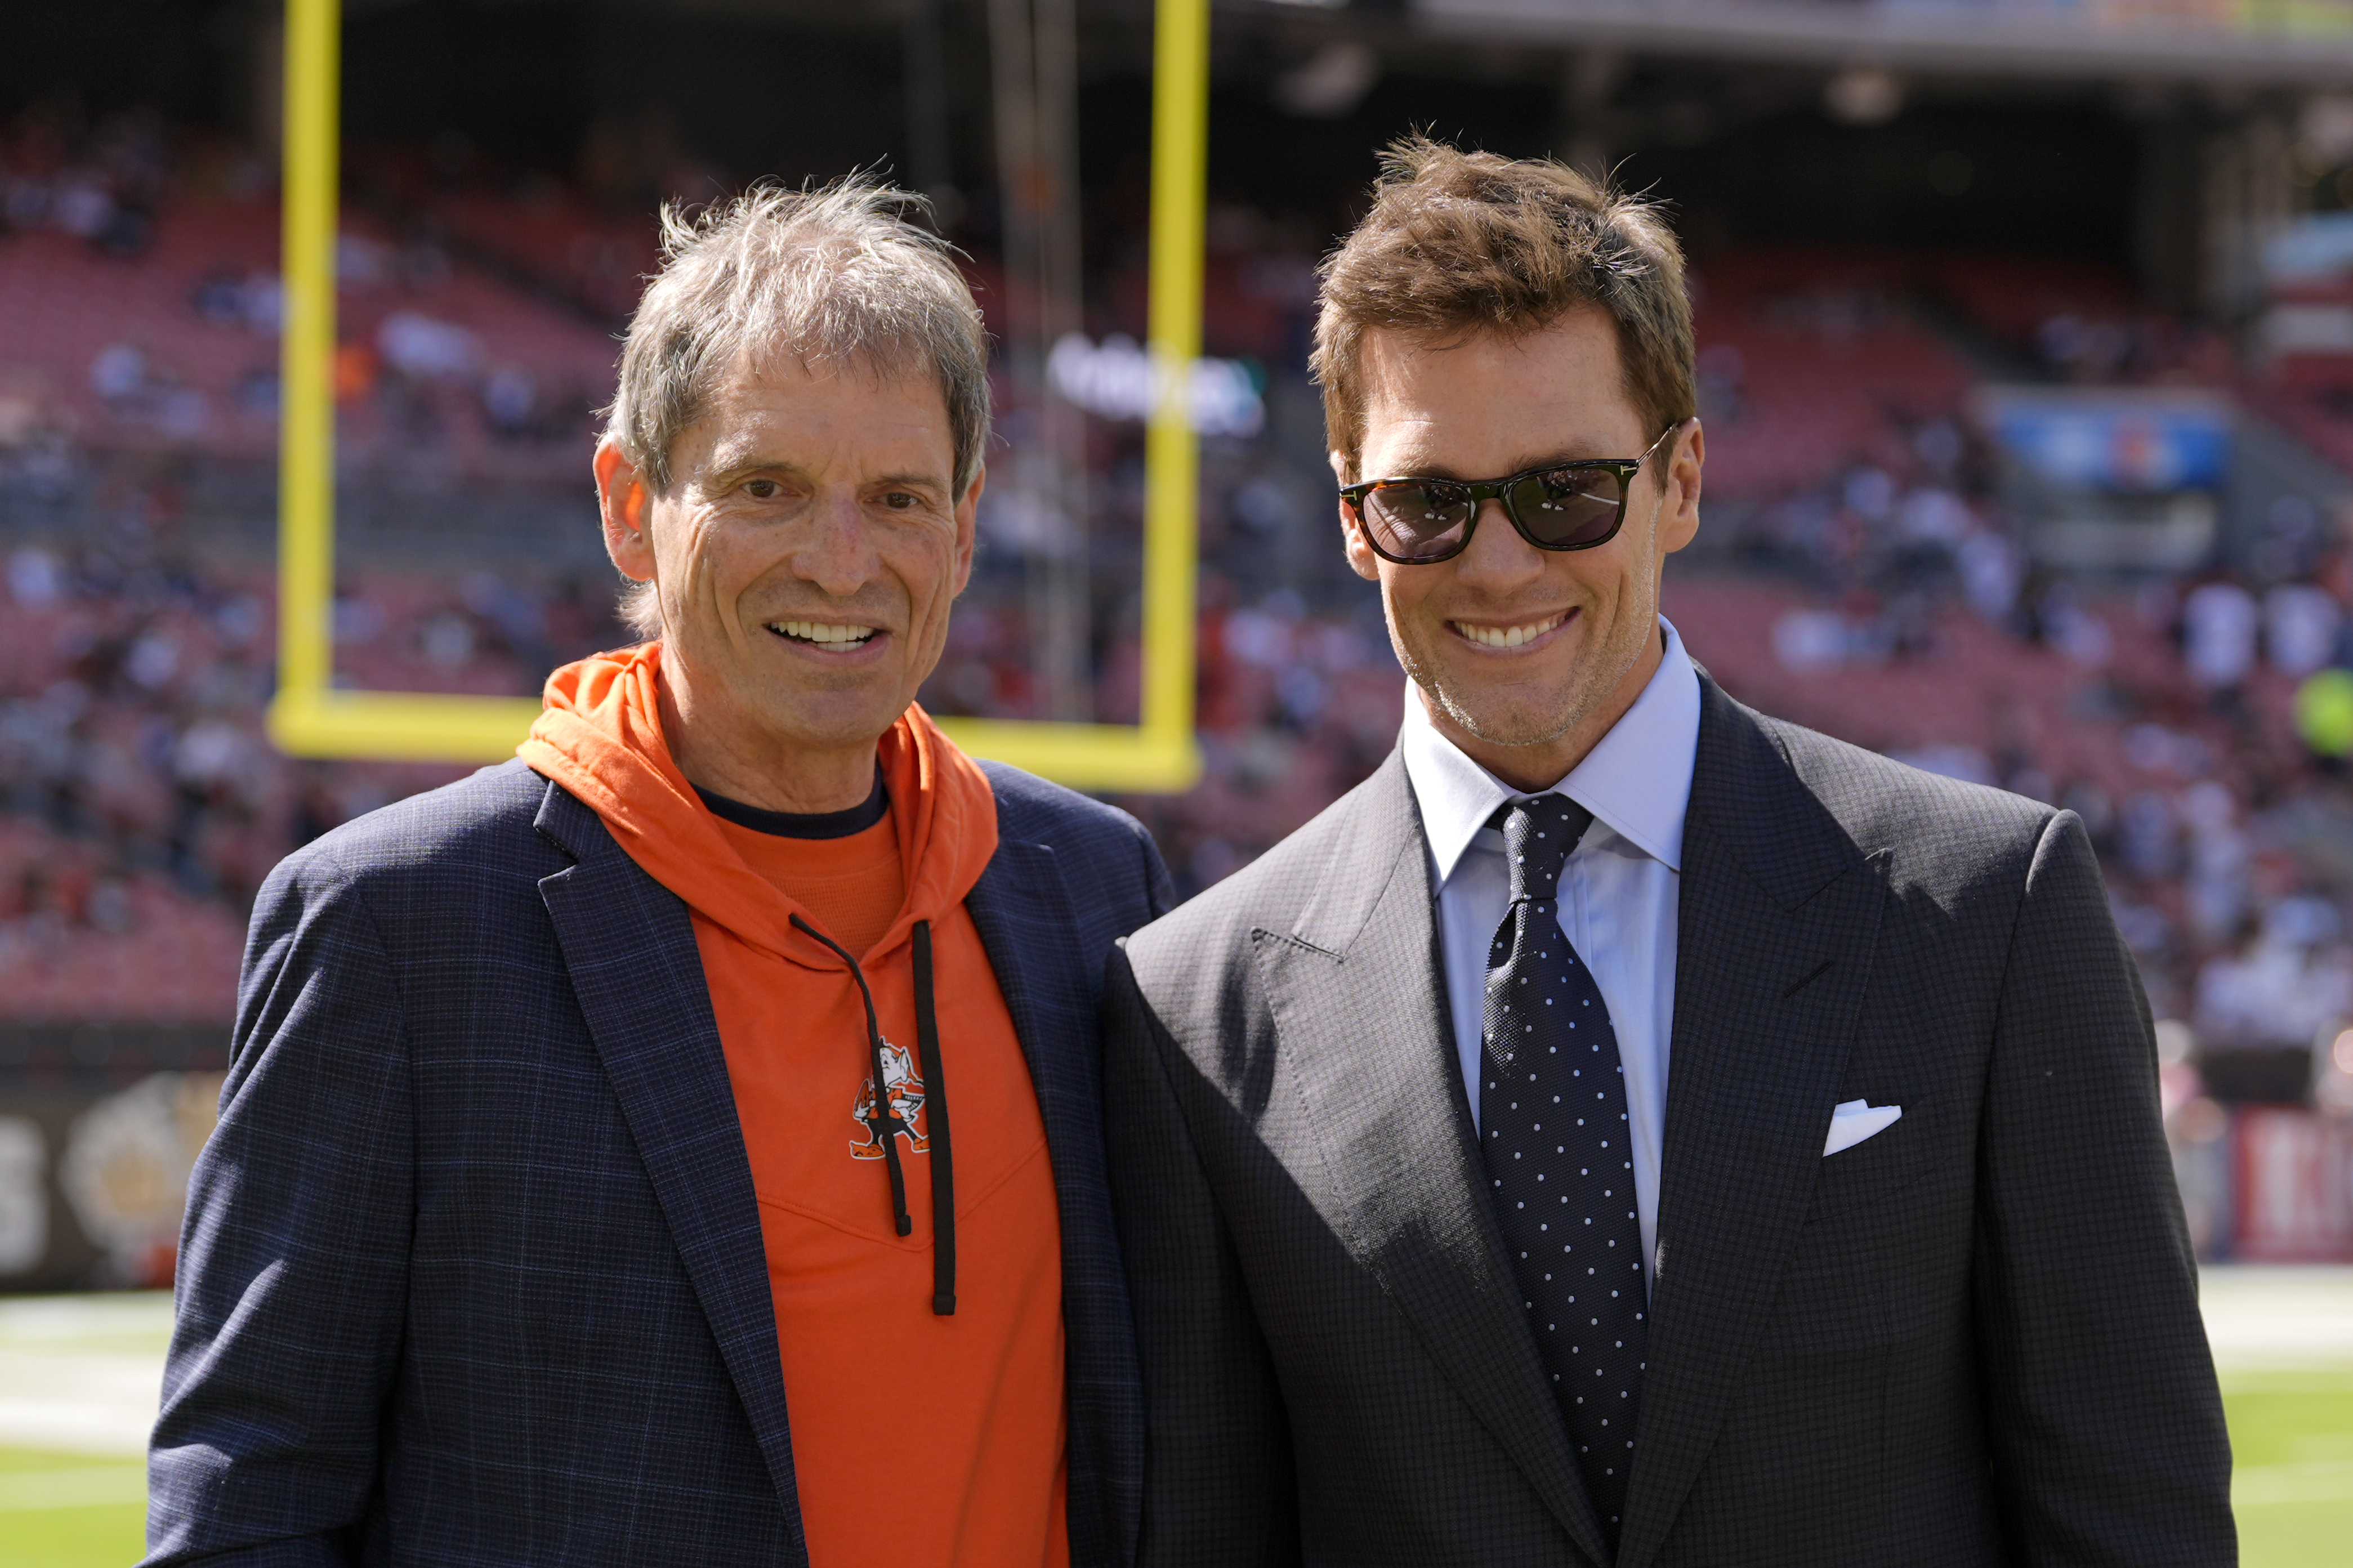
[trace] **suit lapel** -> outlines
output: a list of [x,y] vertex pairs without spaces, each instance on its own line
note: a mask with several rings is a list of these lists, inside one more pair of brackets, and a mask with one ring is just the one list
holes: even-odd
[[1140,1524],[1143,1414],[1132,1327],[1110,1205],[1103,1114],[1100,1046],[1093,1031],[1098,989],[1082,964],[1088,948],[1056,856],[1049,846],[1008,837],[965,900],[1020,1043],[1044,1127],[1060,1215],[1071,1449],[1070,1506],[1074,1559],[1132,1560]]
[[1401,756],[1394,753],[1359,796],[1360,814],[1291,931],[1251,933],[1273,1015],[1330,1181],[1335,1231],[1398,1302],[1438,1363],[1590,1559],[1608,1561],[1484,1198],[1485,1188],[1451,1042],[1426,846]]
[[1864,856],[1805,784],[1756,719],[1706,681],[1679,899],[1678,957],[1649,1358],[1619,1568],[1643,1568],[1658,1552],[1717,1434],[1726,1403],[1776,1296],[1821,1163],[1820,1148],[1869,973],[1886,889],[1882,861]]
[[807,1562],[766,1259],[752,1173],[689,912],[681,902],[646,874],[615,842],[591,809],[551,784],[534,825],[578,861],[539,882],[577,999],[676,1244],[784,1503],[797,1563]]
[[[1071,1115],[1100,1116],[1100,1101],[1083,1084],[1073,1085],[1048,1044],[1057,1021],[1066,1032],[1069,1020],[1094,1016],[1089,989],[1074,963],[1071,935],[1078,926],[1051,849],[1036,843],[1005,840],[965,901],[991,964],[1020,1042],[1052,1148],[1071,1125]],[[1075,1106],[1070,1099],[1075,1090],[1082,1099]]]

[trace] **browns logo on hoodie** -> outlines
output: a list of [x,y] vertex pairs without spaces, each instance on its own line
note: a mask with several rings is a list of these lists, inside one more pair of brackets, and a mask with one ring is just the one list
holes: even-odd
[[[806,1536],[816,1564],[1066,1564],[1064,1364],[1058,1212],[1041,1120],[1018,1037],[964,900],[997,847],[996,805],[985,774],[913,706],[881,740],[880,762],[890,808],[881,824],[846,839],[778,839],[721,821],[674,763],[659,718],[659,644],[584,659],[554,672],[522,758],[594,809],[628,855],[689,907],[759,1201]],[[928,935],[940,1075],[953,1100],[953,1310],[939,1310],[931,1165],[944,1155],[932,1116],[943,1086],[923,1082],[916,993],[919,946]],[[877,1134],[877,1091],[886,1098],[897,1159],[885,1159]],[[869,1033],[868,989],[881,1047]]]

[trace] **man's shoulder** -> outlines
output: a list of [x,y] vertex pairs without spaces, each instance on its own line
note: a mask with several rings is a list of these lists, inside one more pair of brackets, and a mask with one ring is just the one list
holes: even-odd
[[987,760],[978,763],[988,780],[997,806],[1000,838],[1044,844],[1060,851],[1105,851],[1131,855],[1145,832],[1134,817],[1124,811],[1007,763]]
[[1383,767],[1251,862],[1130,937],[1129,950],[1139,968],[1174,964],[1179,967],[1247,952],[1254,931],[1289,931],[1343,864],[1375,863],[1393,873],[1397,859],[1420,842],[1409,788],[1403,783],[1401,763],[1394,755]]
[[1866,856],[1886,852],[1899,879],[1947,883],[2022,871],[2060,811],[2050,805],[1994,787],[1930,772],[1780,719],[1737,708],[1857,849]]
[[488,767],[452,784],[410,796],[357,817],[289,854],[271,876],[271,883],[305,890],[361,884],[403,887],[446,881],[480,882],[517,879],[536,879],[569,863],[569,858],[533,827],[551,784],[548,780],[516,761]]

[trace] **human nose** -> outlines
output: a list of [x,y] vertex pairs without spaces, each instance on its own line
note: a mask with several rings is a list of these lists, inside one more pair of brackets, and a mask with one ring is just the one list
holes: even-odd
[[1521,536],[1498,497],[1482,501],[1468,541],[1456,563],[1457,580],[1472,586],[1499,589],[1519,584],[1543,574],[1544,555]]
[[824,494],[807,520],[808,529],[792,561],[797,574],[831,597],[850,598],[873,580],[880,569],[880,556],[871,535],[870,520],[854,494]]

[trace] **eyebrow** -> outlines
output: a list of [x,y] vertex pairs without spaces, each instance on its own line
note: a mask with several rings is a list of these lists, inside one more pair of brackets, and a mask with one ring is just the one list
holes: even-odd
[[[804,479],[809,477],[804,465],[783,458],[752,457],[733,462],[711,475],[709,483],[723,489],[754,474],[769,472]],[[902,470],[878,476],[868,484],[923,489],[947,493],[950,483],[935,475]]]
[[935,475],[919,471],[899,471],[880,476],[872,482],[879,485],[900,486],[934,489],[945,494],[951,488],[950,482]]
[[731,484],[753,474],[769,472],[801,478],[807,477],[807,470],[799,464],[782,458],[758,457],[754,456],[731,461],[726,467],[714,470],[710,476],[710,482],[716,486]]
[[1607,454],[1556,451],[1552,453],[1521,460],[1496,475],[1466,476],[1443,460],[1435,459],[1377,474],[1366,472],[1366,479],[1376,481],[1386,479],[1419,478],[1470,482],[1503,478],[1545,468],[1587,462],[1627,460]]

